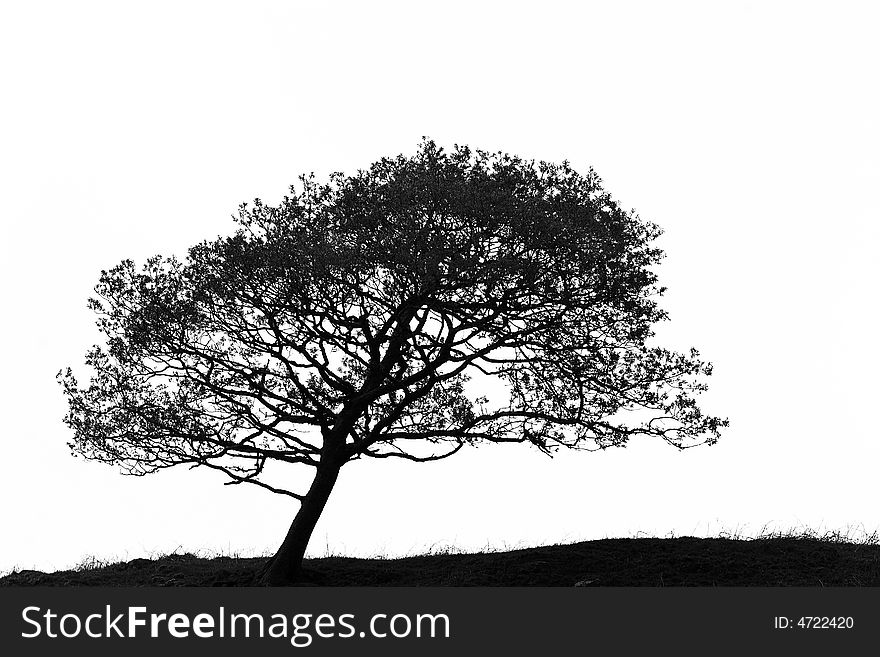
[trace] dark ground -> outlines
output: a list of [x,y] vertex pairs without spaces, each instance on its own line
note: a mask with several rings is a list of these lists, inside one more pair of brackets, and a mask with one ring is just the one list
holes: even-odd
[[[780,537],[749,540],[681,537],[673,538],[604,539],[573,544],[476,554],[444,554],[393,559],[366,559],[335,557],[306,560],[305,567],[306,584],[329,586],[574,586],[709,586],[880,586],[880,546],[875,542],[855,543],[817,538]],[[51,573],[23,570],[0,578],[1,586],[89,586],[253,586],[254,576],[265,558],[201,558],[188,554],[173,554],[153,560],[142,559]]]

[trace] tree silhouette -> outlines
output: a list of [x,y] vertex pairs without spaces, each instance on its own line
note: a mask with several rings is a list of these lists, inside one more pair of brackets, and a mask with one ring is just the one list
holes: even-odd
[[[120,465],[126,473],[141,475],[183,463],[221,470],[234,484],[249,483],[293,497],[300,503],[287,535],[262,575],[264,584],[287,583],[297,576],[312,532],[345,462],[365,458],[442,459],[478,442],[526,442],[549,454],[559,448],[593,449],[622,445],[635,434],[656,436],[680,448],[715,441],[727,421],[703,414],[694,401],[712,367],[693,350],[687,355],[648,345],[654,323],[667,318],[655,300],[663,293],[651,269],[663,254],[651,244],[661,231],[611,200],[594,171],[581,176],[566,163],[552,164],[457,146],[449,152],[424,139],[415,155],[385,158],[354,175],[333,174],[325,184],[305,175],[276,208],[257,201],[240,207],[236,234],[192,246],[185,261],[155,256],[139,269],[129,259],[102,274],[91,303],[107,343],[89,350],[86,363],[95,371],[88,386],[80,387],[69,368],[58,374],[70,407],[64,421],[73,429],[72,451],[87,458]],[[308,491],[296,492],[276,464],[315,468]],[[499,404],[473,393],[474,379],[493,380],[507,395]]]

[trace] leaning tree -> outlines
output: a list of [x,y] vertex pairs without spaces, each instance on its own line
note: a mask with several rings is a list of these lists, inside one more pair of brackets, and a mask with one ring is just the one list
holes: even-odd
[[[693,350],[684,355],[651,344],[653,324],[667,317],[656,303],[663,291],[653,270],[663,253],[652,244],[661,230],[623,209],[604,191],[594,171],[581,175],[567,163],[554,164],[457,146],[449,152],[424,139],[415,155],[385,158],[354,175],[333,174],[325,183],[305,175],[276,208],[257,201],[240,208],[236,233],[191,247],[185,259],[154,257],[138,268],[129,259],[102,273],[91,304],[107,342],[88,351],[91,381],[81,388],[69,369],[58,374],[70,407],[64,421],[73,429],[72,451],[87,458],[120,465],[125,473],[141,475],[179,464],[217,469],[234,484],[247,483],[296,498],[300,506],[278,551],[261,574],[264,584],[287,583],[298,576],[306,546],[344,464],[364,458],[400,458],[420,462],[442,459],[479,442],[529,443],[548,455],[559,448],[592,449],[624,445],[632,435],[656,436],[679,448],[715,441],[727,421],[704,414],[694,402],[712,368]],[[297,466],[315,469],[305,493],[290,484]],[[492,403],[477,390],[493,381],[504,402]]]

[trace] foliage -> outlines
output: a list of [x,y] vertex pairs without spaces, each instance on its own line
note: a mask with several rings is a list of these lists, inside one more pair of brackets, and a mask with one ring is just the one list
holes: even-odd
[[[299,493],[266,482],[266,462],[312,465],[367,457],[433,460],[480,442],[527,442],[548,453],[560,447],[591,449],[623,445],[632,435],[653,435],[679,447],[716,440],[726,421],[703,414],[694,401],[711,369],[694,350],[685,355],[649,345],[653,325],[667,317],[656,302],[662,292],[652,268],[663,254],[651,244],[661,231],[611,200],[593,170],[582,176],[567,164],[538,163],[458,146],[447,152],[426,139],[413,157],[385,158],[354,175],[333,174],[325,184],[305,175],[276,208],[257,201],[240,207],[236,234],[193,246],[185,259],[153,257],[140,269],[128,259],[102,275],[91,303],[107,341],[88,352],[87,362],[96,372],[87,386],[81,388],[69,369],[59,375],[70,405],[66,421],[74,431],[72,450],[88,458],[120,464],[127,473],[142,474],[178,464],[217,468],[237,482],[252,483],[300,498]],[[475,390],[489,380],[504,386],[507,398],[495,404]]]

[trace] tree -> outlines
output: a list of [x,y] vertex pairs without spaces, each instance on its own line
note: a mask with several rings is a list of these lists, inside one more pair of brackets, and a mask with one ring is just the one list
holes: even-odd
[[[286,583],[297,576],[312,532],[344,464],[363,458],[400,458],[421,462],[445,458],[467,446],[483,442],[529,443],[548,455],[560,448],[593,449],[624,445],[633,435],[653,435],[681,448],[715,441],[727,421],[704,414],[694,402],[712,368],[692,350],[686,355],[649,345],[653,325],[667,317],[656,302],[662,291],[652,270],[663,254],[651,244],[661,231],[611,200],[594,171],[581,176],[568,164],[539,163],[457,146],[449,152],[424,139],[415,155],[384,158],[354,175],[333,174],[325,184],[305,175],[278,206],[241,205],[234,235],[192,246],[185,260],[155,256],[139,269],[130,259],[102,273],[90,306],[107,341],[86,354],[94,373],[88,386],[80,387],[69,368],[58,374],[70,407],[64,421],[73,429],[72,451],[87,458],[120,465],[125,473],[140,475],[181,464],[219,469],[233,484],[248,483],[295,498],[300,504],[285,539],[263,573],[265,584]],[[292,491],[289,472],[279,481],[278,463],[315,469],[306,493]],[[493,404],[473,392],[472,376],[495,381],[506,390],[506,402]]]

